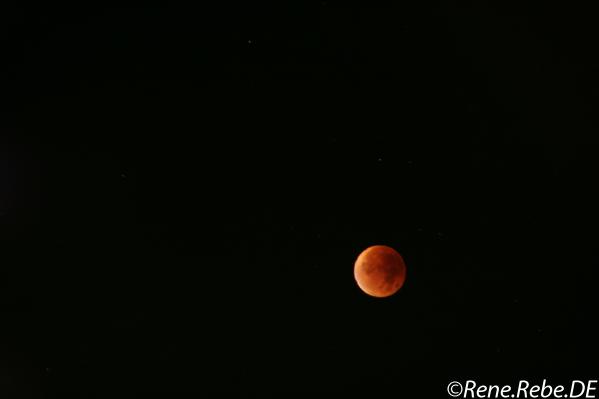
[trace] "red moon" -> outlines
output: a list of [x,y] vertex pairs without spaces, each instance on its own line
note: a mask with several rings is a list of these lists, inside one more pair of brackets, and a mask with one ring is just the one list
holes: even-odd
[[406,267],[403,259],[397,251],[390,247],[382,245],[375,245],[364,250],[358,257],[355,263],[354,270],[354,277],[360,289],[369,295],[380,298],[390,296],[397,292],[404,284],[406,276]]

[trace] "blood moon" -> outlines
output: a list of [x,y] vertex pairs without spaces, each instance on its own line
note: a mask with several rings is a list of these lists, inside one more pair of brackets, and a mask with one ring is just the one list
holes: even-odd
[[354,266],[354,277],[360,289],[369,295],[380,298],[390,296],[397,292],[404,284],[406,276],[406,267],[403,259],[397,251],[390,247],[382,245],[375,245],[364,250],[358,257]]

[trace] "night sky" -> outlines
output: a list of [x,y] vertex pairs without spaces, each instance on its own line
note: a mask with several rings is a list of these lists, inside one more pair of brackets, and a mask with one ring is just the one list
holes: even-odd
[[[561,381],[599,377],[597,358],[598,177],[599,159],[593,140],[598,128],[599,58],[595,50],[599,29],[591,10],[547,4],[542,8],[502,2],[403,2],[387,7],[361,2],[296,1],[228,3],[190,7],[111,8],[95,6],[28,8],[1,6],[0,217],[0,398],[128,398],[166,392],[193,392],[198,398],[214,391],[288,394],[327,391],[380,393],[390,398],[446,398],[448,381],[472,379],[489,383],[512,383],[525,378]],[[353,264],[360,251],[373,244],[389,245],[401,253],[407,265],[407,282],[395,296],[380,300],[363,294],[354,281]]]

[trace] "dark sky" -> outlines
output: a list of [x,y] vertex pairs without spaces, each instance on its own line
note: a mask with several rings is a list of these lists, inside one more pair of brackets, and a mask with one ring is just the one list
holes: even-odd
[[[584,379],[596,372],[597,267],[597,157],[592,138],[597,128],[597,56],[593,50],[597,31],[591,11],[547,4],[542,8],[486,2],[401,2],[392,6],[306,1],[213,6],[124,8],[92,7],[3,8],[0,12],[3,61],[0,131],[0,393],[3,398],[112,398],[137,393],[231,391],[237,392],[380,391],[396,397],[445,397],[448,381],[475,378],[488,383],[515,382],[522,378]],[[403,255],[409,271],[406,284],[397,295],[378,301],[360,292],[353,279],[353,261],[362,250],[371,244],[391,245]]]

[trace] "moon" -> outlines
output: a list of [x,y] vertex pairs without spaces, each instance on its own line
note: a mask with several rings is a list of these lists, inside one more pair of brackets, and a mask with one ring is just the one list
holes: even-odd
[[397,251],[390,247],[382,245],[375,245],[364,250],[358,257],[354,266],[354,277],[360,289],[370,296],[382,298],[390,296],[394,294],[403,286],[406,276],[406,267],[403,258]]

